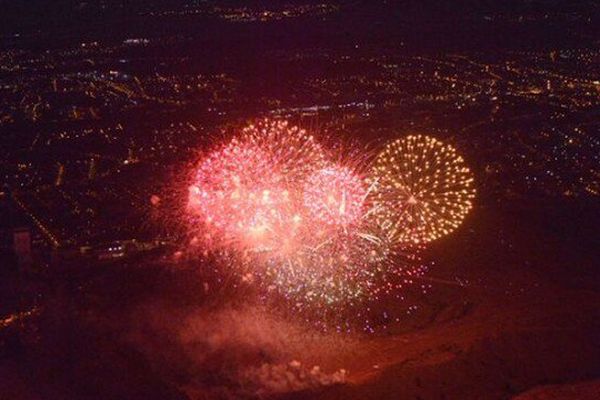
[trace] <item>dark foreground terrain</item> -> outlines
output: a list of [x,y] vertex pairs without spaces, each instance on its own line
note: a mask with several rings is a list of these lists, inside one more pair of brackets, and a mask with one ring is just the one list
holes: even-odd
[[417,310],[400,322],[371,335],[320,333],[289,317],[278,316],[257,305],[218,302],[220,288],[199,282],[197,271],[180,263],[158,261],[159,255],[126,262],[89,266],[83,265],[40,279],[10,276],[4,282],[17,279],[22,286],[43,293],[38,313],[1,330],[0,399],[193,399],[270,397],[285,398],[359,399],[597,399],[600,389],[600,298],[596,260],[598,251],[593,234],[598,208],[579,204],[540,208],[493,207],[476,209],[464,228],[431,250],[439,261],[424,279],[433,286],[427,295],[411,300]]

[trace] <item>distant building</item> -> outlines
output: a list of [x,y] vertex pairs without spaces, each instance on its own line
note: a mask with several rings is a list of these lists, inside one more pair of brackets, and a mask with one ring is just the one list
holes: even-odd
[[96,157],[92,157],[90,161],[90,163],[88,171],[88,178],[89,180],[93,180],[95,178],[96,174],[97,163],[97,159]]
[[21,268],[25,267],[26,268],[31,266],[33,261],[32,252],[32,245],[31,232],[30,228],[26,227],[21,227],[14,229],[13,236],[14,252],[17,258],[18,263]]
[[[20,212],[15,208],[10,195],[10,188],[4,187],[0,193],[0,270],[13,269],[17,267],[17,261],[15,243],[15,227],[25,226],[26,220]],[[20,249],[26,250],[26,241],[19,242]],[[17,239],[24,239],[22,236]]]

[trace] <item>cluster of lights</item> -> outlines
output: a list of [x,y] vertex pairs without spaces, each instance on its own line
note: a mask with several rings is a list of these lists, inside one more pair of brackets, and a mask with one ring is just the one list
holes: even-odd
[[453,148],[426,136],[413,136],[390,143],[375,160],[369,174],[360,173],[352,160],[339,162],[308,133],[283,121],[273,121],[265,119],[243,128],[234,138],[202,157],[194,171],[188,199],[188,213],[192,228],[194,244],[201,243],[203,251],[219,255],[234,270],[238,269],[245,282],[256,282],[269,293],[276,292],[296,307],[311,308],[322,306],[328,309],[335,304],[357,304],[363,299],[376,299],[410,283],[427,270],[419,258],[421,245],[447,234],[457,227],[470,209],[474,193],[471,174]]
[[21,322],[27,319],[37,315],[40,313],[40,308],[36,306],[26,311],[16,313],[0,318],[0,329],[7,328],[15,324],[16,323]]

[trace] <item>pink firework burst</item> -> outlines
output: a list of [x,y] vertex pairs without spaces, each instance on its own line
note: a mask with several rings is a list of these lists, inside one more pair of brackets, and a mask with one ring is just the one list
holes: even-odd
[[332,165],[314,172],[307,180],[304,190],[304,204],[311,216],[318,222],[326,224],[327,226],[344,227],[355,224],[361,219],[364,212],[364,202],[367,192],[366,188],[362,179],[348,167]]
[[200,224],[204,229],[203,235],[205,243],[213,247],[231,247],[244,251],[249,250],[255,253],[271,253],[286,254],[294,252],[298,242],[298,235],[306,220],[300,203],[301,194],[298,189],[311,171],[320,168],[325,158],[321,149],[306,132],[295,127],[289,127],[287,123],[262,120],[245,128],[240,135],[221,148],[214,151],[200,161],[196,169],[193,182],[189,189],[188,207],[194,217],[194,225]]
[[295,221],[292,204],[285,180],[279,171],[274,169],[268,154],[257,147],[240,144],[236,139],[219,151],[212,153],[200,163],[195,175],[195,182],[190,187],[188,204],[193,213],[206,228],[205,238],[219,241],[221,245],[233,245],[258,250],[273,247],[277,232],[281,225],[293,226]]

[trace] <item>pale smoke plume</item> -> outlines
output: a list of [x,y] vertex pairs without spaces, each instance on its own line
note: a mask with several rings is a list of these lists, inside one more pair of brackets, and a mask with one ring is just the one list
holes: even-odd
[[335,335],[320,334],[270,314],[261,307],[249,306],[238,309],[231,308],[208,311],[175,312],[164,304],[141,307],[134,323],[135,329],[127,337],[150,361],[156,371],[193,398],[253,397],[307,390],[315,390],[327,386],[345,383],[348,372],[340,366],[319,367],[320,362],[341,346],[348,348],[355,345],[351,340]]

